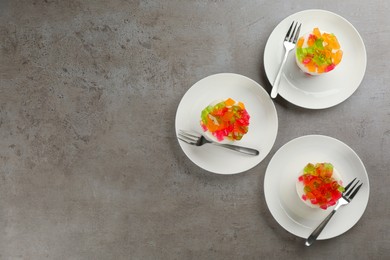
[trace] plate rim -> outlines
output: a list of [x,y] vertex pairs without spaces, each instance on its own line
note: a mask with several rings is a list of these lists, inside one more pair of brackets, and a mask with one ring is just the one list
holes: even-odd
[[223,175],[232,175],[241,173],[246,172],[255,167],[259,164],[268,156],[272,149],[276,141],[278,133],[279,124],[277,111],[274,103],[271,99],[269,95],[262,85],[254,80],[248,77],[241,74],[228,72],[220,72],[222,73],[217,73],[206,76],[198,80],[190,86],[182,97],[179,103],[176,111],[175,120],[175,135],[177,135],[178,129],[178,115],[180,107],[182,106],[186,96],[199,82],[206,80],[212,77],[218,77],[229,76],[238,77],[246,80],[257,86],[259,90],[259,95],[263,97],[268,99],[270,105],[269,107],[273,112],[274,122],[274,126],[275,130],[273,136],[273,140],[271,140],[271,145],[269,149],[265,154],[263,158],[254,165],[250,167],[243,170],[235,171],[224,171],[226,170],[217,171],[209,169],[200,165],[191,158],[183,148],[181,142],[176,138],[179,145],[186,156],[193,163],[202,169],[212,173]]
[[270,178],[269,173],[269,169],[279,152],[287,146],[302,139],[311,138],[320,138],[324,139],[331,140],[340,144],[351,152],[361,164],[362,168],[367,179],[367,183],[365,185],[367,190],[367,194],[366,203],[362,205],[363,209],[361,214],[353,225],[347,229],[332,236],[321,237],[321,234],[318,238],[318,240],[325,240],[333,238],[342,235],[356,225],[363,215],[367,208],[369,200],[370,194],[370,189],[369,178],[367,170],[363,162],[356,152],[349,146],[345,143],[338,139],[330,136],[318,134],[309,134],[294,138],[284,144],[275,152],[267,166],[264,176],[264,182],[263,187],[265,200],[267,207],[271,214],[274,220],[285,230],[291,234],[298,237],[305,238],[305,236],[298,234],[292,230],[288,228],[288,224],[280,222],[280,217],[275,217],[278,213],[279,207],[283,211],[287,218],[290,219],[290,223],[296,225],[301,225],[290,218],[290,216],[286,213],[284,208],[280,205],[278,205],[276,210],[275,206],[270,206],[270,194],[267,193],[268,189],[266,186],[268,182],[266,180]]
[[342,16],[338,14],[328,10],[322,9],[305,9],[307,10],[302,10],[289,15],[280,21],[273,29],[268,37],[264,50],[263,61],[265,73],[268,80],[272,88],[273,82],[270,78],[269,74],[271,73],[267,69],[266,56],[266,52],[269,47],[271,37],[275,29],[282,23],[286,20],[290,19],[295,16],[300,15],[303,13],[314,12],[320,12],[337,17],[345,22],[355,33],[358,37],[361,44],[362,52],[364,61],[364,65],[362,74],[358,84],[351,90],[349,94],[342,98],[342,99],[335,102],[323,105],[318,105],[302,104],[299,102],[295,101],[282,93],[277,93],[290,103],[303,108],[316,110],[314,109],[323,109],[330,108],[334,106],[338,105],[345,101],[355,93],[360,86],[363,81],[367,68],[367,51],[362,37],[358,31],[353,25],[352,23]]

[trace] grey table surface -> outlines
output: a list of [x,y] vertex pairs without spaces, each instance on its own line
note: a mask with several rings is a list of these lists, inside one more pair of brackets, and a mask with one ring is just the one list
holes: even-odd
[[[110,1],[52,0],[12,1],[1,0],[0,8],[0,259],[303,259],[384,259],[390,255],[390,160],[390,93],[389,82],[390,2],[385,0],[363,1],[268,1],[200,0],[134,1],[114,0]],[[364,40],[368,59],[366,73],[360,86],[354,94],[344,102],[328,109],[312,110],[296,107],[282,98],[274,100],[280,122],[276,142],[268,155],[259,165],[241,174],[226,176],[210,173],[198,167],[184,155],[175,137],[175,114],[181,98],[195,82],[213,73],[228,72],[242,74],[256,81],[269,93],[271,86],[264,72],[263,57],[266,40],[277,24],[290,14],[307,9],[324,9],[341,15],[353,24]],[[357,224],[345,234],[329,240],[320,241],[310,248],[304,247],[304,240],[285,231],[272,216],[265,202],[263,187],[266,168],[272,157],[281,146],[294,138],[309,134],[329,135],[346,143],[360,156],[368,172],[371,191],[367,209]]]

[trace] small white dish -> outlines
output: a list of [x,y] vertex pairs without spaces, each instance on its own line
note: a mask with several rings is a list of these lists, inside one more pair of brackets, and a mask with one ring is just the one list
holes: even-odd
[[267,205],[271,213],[277,222],[285,229],[289,232],[299,237],[307,238],[331,211],[332,207],[325,210],[309,207],[301,202],[296,190],[296,180],[299,176],[303,166],[310,162],[330,162],[338,171],[345,184],[348,183],[355,177],[363,183],[362,187],[351,203],[341,208],[333,217],[317,239],[327,239],[335,237],[342,234],[354,226],[362,216],[366,208],[369,197],[369,179],[365,168],[362,162],[358,156],[352,149],[342,142],[338,140],[327,136],[317,135],[309,135],[294,139],[283,146],[275,153],[267,168],[264,181],[264,192]]
[[334,71],[323,75],[315,76],[311,76],[306,74],[300,70],[295,61],[295,48],[289,55],[282,74],[279,89],[279,94],[288,101],[298,106],[311,109],[320,109],[332,107],[344,101],[354,93],[359,86],[365,74],[367,59],[365,46],[363,41],[357,30],[344,18],[334,13],[323,10],[306,10],[291,15],[286,18],[277,25],[269,37],[266,44],[264,54],[264,63],[265,71],[269,81],[273,84],[284,54],[283,41],[287,31],[292,22],[295,21],[302,23],[301,32],[308,32],[317,27],[322,31],[326,31],[334,33],[337,37],[343,51],[343,58],[341,62]]
[[195,83],[185,94],[179,104],[176,115],[175,124],[176,134],[180,130],[194,131],[200,133],[204,133],[200,125],[200,116],[202,110],[215,100],[230,98],[243,102],[250,116],[250,121],[248,133],[239,141],[232,143],[242,146],[253,148],[260,151],[259,156],[250,156],[227,149],[208,144],[198,147],[179,141],[181,148],[190,160],[200,167],[210,172],[221,174],[234,174],[246,171],[254,167],[262,161],[268,154],[272,148],[276,138],[278,125],[277,113],[274,104],[266,91],[257,83],[251,79],[241,75],[230,73],[222,73],[209,76]]

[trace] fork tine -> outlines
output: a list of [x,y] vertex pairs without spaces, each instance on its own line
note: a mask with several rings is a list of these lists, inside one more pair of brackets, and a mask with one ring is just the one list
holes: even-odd
[[186,143],[191,144],[190,142],[184,139],[179,136],[177,136],[178,139]]
[[293,41],[294,45],[297,41],[300,33],[301,25],[300,23],[294,38]]
[[293,41],[297,27],[298,23],[297,21],[294,26],[293,30],[289,37],[288,41],[291,42]]
[[183,137],[179,135],[180,136],[177,136],[178,139],[186,143],[191,145],[195,145],[195,142],[189,140],[184,138]]
[[287,41],[289,39],[291,30],[292,30],[294,23],[294,21],[293,21],[285,37],[285,41]]
[[348,196],[349,196],[359,182],[359,180],[351,187],[353,188],[351,188],[343,195]]
[[345,187],[344,189],[346,192],[353,183],[356,179],[356,177],[346,186]]
[[178,135],[178,137],[182,137],[181,138],[186,140],[190,142],[196,143],[197,139],[189,136],[183,135],[183,134],[179,132]]
[[179,130],[179,133],[183,135],[184,136],[186,136],[198,139],[199,137],[199,136],[192,133],[187,132],[183,130]]
[[349,197],[349,200],[352,200],[359,190],[363,184],[362,182],[352,193]]

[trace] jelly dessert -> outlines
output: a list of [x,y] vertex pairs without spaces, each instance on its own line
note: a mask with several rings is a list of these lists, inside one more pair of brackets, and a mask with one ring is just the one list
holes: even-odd
[[241,140],[244,135],[248,132],[249,121],[250,117],[242,102],[237,102],[230,98],[220,102],[214,102],[214,105],[212,104],[206,107],[201,113],[201,119],[200,124],[204,131],[212,134],[218,141],[229,140],[233,141],[236,140]]
[[297,181],[297,191],[300,196],[302,200],[305,204],[314,208],[320,208],[324,210],[331,206],[335,205],[337,201],[342,195],[344,188],[342,185],[342,181],[331,163],[318,163],[316,164],[308,163],[303,170],[302,175],[300,175]]
[[318,28],[314,28],[312,32],[300,37],[296,45],[296,60],[297,64],[301,70],[309,74],[314,75],[318,75],[332,71],[342,60],[343,52],[340,48],[340,45],[335,35],[331,33],[321,32]]

